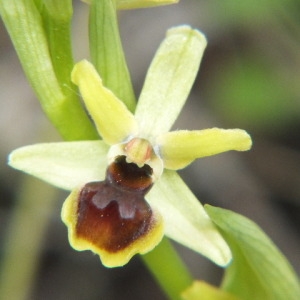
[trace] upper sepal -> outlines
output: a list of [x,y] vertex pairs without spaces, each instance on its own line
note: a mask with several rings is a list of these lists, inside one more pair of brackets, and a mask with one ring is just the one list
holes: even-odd
[[162,133],[168,132],[178,116],[189,94],[197,74],[204,50],[207,44],[205,36],[200,32],[188,26],[179,26],[168,30],[166,37],[160,46],[155,55],[148,70],[144,85],[136,108],[135,116],[144,138],[151,139]]

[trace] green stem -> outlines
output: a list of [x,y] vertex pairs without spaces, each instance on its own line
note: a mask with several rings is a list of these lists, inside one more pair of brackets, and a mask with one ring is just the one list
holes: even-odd
[[114,0],[92,0],[90,7],[89,30],[89,38],[91,58],[94,65],[101,76],[105,86],[109,87],[117,96],[121,100],[125,103],[129,110],[133,112],[135,108],[136,102],[131,81],[124,54],[119,33],[116,11]]
[[168,239],[164,238],[162,241],[153,251],[141,256],[146,265],[151,272],[154,276],[161,287],[170,299],[181,299],[180,294],[193,283],[193,279],[187,268],[180,258]]
[[78,98],[75,102],[73,97],[69,97],[70,92],[67,95],[61,87],[63,85],[59,81],[54,70],[48,44],[47,36],[44,29],[44,23],[40,13],[33,0],[0,0],[0,13],[2,18],[9,33],[22,65],[28,79],[37,95],[43,109],[47,116],[63,137],[66,140],[95,139],[99,136],[94,127],[88,118]]
[[50,53],[54,70],[58,80],[65,94],[76,99],[77,97],[76,93],[74,93],[75,87],[71,82],[70,75],[74,65],[71,44],[71,21],[73,13],[72,4],[72,0],[44,0],[44,6],[42,12],[43,19],[48,41]]

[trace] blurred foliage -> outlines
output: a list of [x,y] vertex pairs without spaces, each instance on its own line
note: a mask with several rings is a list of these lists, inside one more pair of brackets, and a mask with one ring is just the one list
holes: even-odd
[[222,65],[222,72],[215,77],[218,82],[218,89],[214,90],[214,103],[216,111],[225,117],[230,125],[242,127],[260,132],[273,131],[277,131],[290,124],[299,114],[297,111],[297,103],[294,97],[294,91],[282,82],[281,78],[275,74],[273,66],[269,65],[260,58],[248,57],[244,57],[240,57],[238,61],[233,60],[229,61]]
[[214,71],[208,79],[208,97],[217,113],[232,126],[240,127],[260,133],[272,133],[286,130],[289,125],[297,123],[299,119],[299,105],[300,87],[298,83],[300,75],[300,6],[298,2],[293,0],[282,1],[278,0],[274,1],[268,0],[259,1],[255,0],[242,1],[228,0],[214,3],[216,9],[215,14],[220,32],[218,44],[222,43],[222,49],[214,49],[215,63]]
[[259,27],[265,25],[269,22],[280,16],[291,16],[291,13],[299,4],[297,0],[250,0],[239,1],[233,0],[229,0],[225,1],[215,1],[214,4],[217,11],[219,17],[224,23],[233,25],[234,26],[256,27]]

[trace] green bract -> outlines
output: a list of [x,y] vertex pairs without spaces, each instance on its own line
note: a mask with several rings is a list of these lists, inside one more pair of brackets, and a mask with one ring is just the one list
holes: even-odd
[[287,260],[261,229],[252,221],[243,216],[228,210],[206,205],[205,208],[211,218],[221,231],[233,252],[233,262],[226,270],[222,285],[223,289],[245,300],[260,299],[293,300],[300,298],[300,287],[297,275]]
[[[121,156],[127,157],[127,163],[136,164],[140,168],[148,164],[153,170],[154,186],[145,197],[152,208],[159,213],[164,221],[164,233],[174,240],[204,255],[219,265],[225,266],[231,261],[231,251],[213,224],[202,206],[174,170],[182,168],[197,158],[232,150],[244,151],[251,147],[251,139],[245,131],[236,129],[227,130],[214,128],[205,130],[168,132],[182,109],[196,76],[207,40],[200,32],[187,26],[181,26],[170,30],[157,52],[149,69],[143,89],[134,116],[112,92],[103,85],[99,75],[88,61],[81,61],[73,68],[72,79],[79,88],[86,106],[103,140],[41,144],[24,147],[13,151],[9,159],[9,164],[13,167],[38,177],[59,187],[73,191],[65,208],[73,207],[80,190],[84,184],[94,181],[103,181],[106,169],[115,158]],[[150,250],[149,246],[132,250],[114,264],[113,259],[109,258],[109,263],[105,261],[104,255],[85,244],[77,247],[78,250],[90,249],[99,254],[104,264],[108,266],[124,265],[134,253],[143,253]],[[64,210],[63,217],[73,234],[76,213],[71,216]],[[73,235],[70,238],[72,245],[78,244]],[[152,248],[157,244],[157,236]],[[169,170],[160,170],[161,166]]]

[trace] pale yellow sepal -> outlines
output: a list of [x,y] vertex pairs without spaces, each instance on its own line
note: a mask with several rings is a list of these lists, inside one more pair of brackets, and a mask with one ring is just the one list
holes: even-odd
[[181,294],[181,298],[184,300],[236,300],[241,299],[225,291],[211,285],[203,281],[194,281],[192,285],[188,288]]
[[164,221],[161,216],[157,211],[153,210],[155,217],[155,223],[148,234],[136,240],[126,248],[116,252],[110,252],[104,249],[99,248],[90,242],[82,238],[79,238],[76,234],[76,226],[78,214],[77,212],[78,206],[78,198],[80,190],[75,188],[65,201],[62,208],[61,215],[62,220],[68,228],[68,236],[70,245],[76,250],[79,251],[89,250],[99,255],[101,261],[103,265],[110,268],[122,266],[128,263],[131,258],[136,254],[144,254],[150,251],[162,240],[164,233]]
[[15,150],[9,155],[8,164],[12,167],[27,173],[58,187],[67,190],[72,190],[76,187],[92,181],[97,181],[105,179],[105,171],[107,167],[107,154],[109,147],[102,141],[86,141],[64,142],[36,144],[22,147]]
[[153,7],[158,6],[172,4],[177,3],[180,1],[178,0],[116,0],[116,4],[118,9],[133,9],[140,8]]
[[100,77],[92,64],[85,60],[83,60],[75,65],[71,76],[73,82],[79,87],[81,94],[86,106],[94,121],[98,131],[106,143],[112,145],[120,142],[132,135],[136,135],[138,130],[137,124],[132,114],[120,100],[108,89],[104,87]]
[[160,46],[148,70],[146,78],[136,109],[135,116],[144,138],[151,139],[159,134],[168,132],[177,118],[189,94],[199,69],[200,62],[207,43],[204,35],[200,32],[188,26],[180,26],[168,29],[166,37]]
[[165,170],[161,177],[146,196],[146,198],[151,207],[157,207],[163,218],[165,223],[165,235],[183,245],[205,256],[220,266],[225,266],[230,263],[232,256],[229,247],[205,211],[202,205],[175,171]]
[[252,144],[251,138],[246,131],[238,129],[225,129],[213,128],[211,129],[193,131],[175,131],[166,133],[159,136],[156,141],[159,146],[161,156],[164,162],[164,167],[168,169],[177,170],[185,167],[195,159],[220,153],[232,150],[241,151],[245,151],[250,149]]

